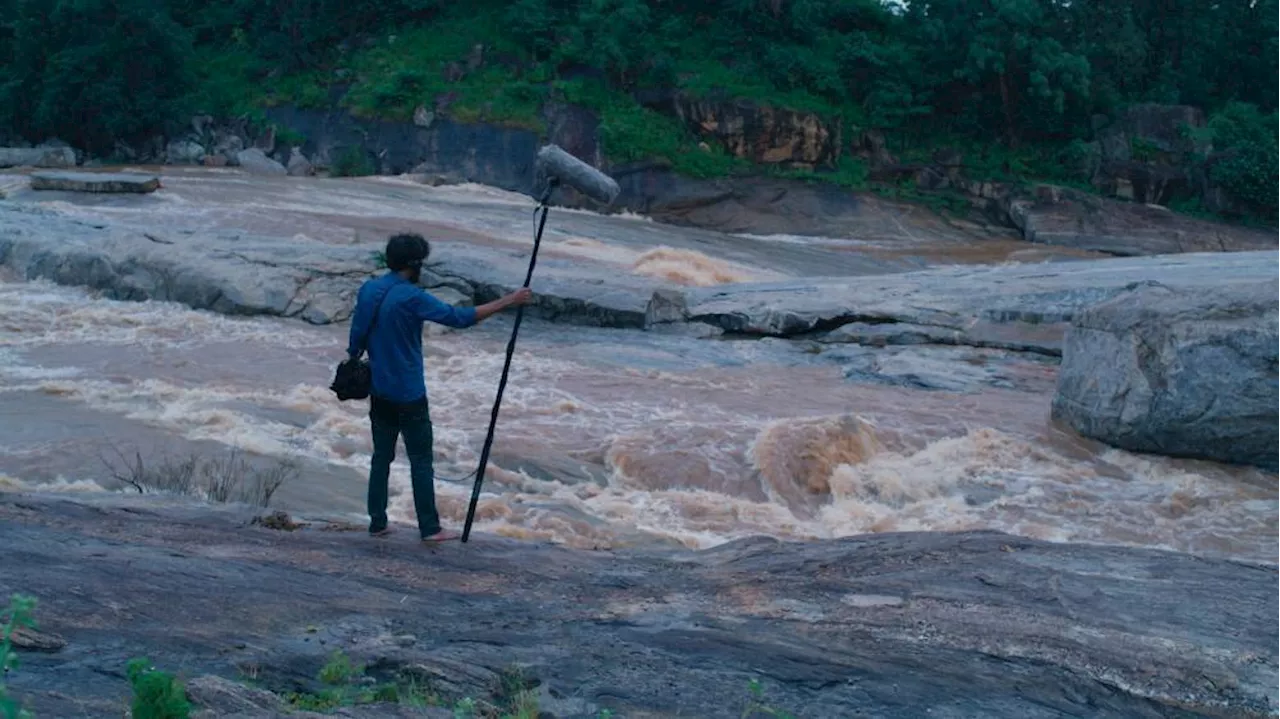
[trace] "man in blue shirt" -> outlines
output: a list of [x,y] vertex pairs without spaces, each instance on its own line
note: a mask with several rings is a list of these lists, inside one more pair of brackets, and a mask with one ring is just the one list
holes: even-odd
[[371,375],[370,413],[373,447],[367,499],[371,536],[383,536],[389,532],[387,513],[389,473],[398,437],[402,435],[410,464],[414,504],[422,541],[435,542],[457,538],[456,534],[442,530],[434,497],[433,438],[424,375],[422,344],[423,323],[429,321],[457,328],[469,327],[504,309],[528,302],[532,294],[527,287],[475,308],[450,306],[418,287],[422,267],[430,253],[428,242],[419,235],[402,234],[390,237],[384,254],[389,272],[367,282],[360,288],[351,324],[348,354],[354,359],[367,350]]

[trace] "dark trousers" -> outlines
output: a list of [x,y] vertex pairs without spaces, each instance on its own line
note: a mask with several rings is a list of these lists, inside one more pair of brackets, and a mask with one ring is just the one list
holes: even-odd
[[390,467],[395,458],[397,439],[402,435],[410,465],[413,497],[420,533],[424,538],[439,532],[441,527],[434,496],[433,435],[427,398],[411,403],[396,403],[374,397],[371,401],[370,407],[373,447],[367,499],[371,533],[387,527],[388,483]]

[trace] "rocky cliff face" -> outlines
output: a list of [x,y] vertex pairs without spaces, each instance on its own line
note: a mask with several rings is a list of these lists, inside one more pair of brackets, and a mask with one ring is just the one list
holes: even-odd
[[[657,163],[612,167],[598,139],[599,117],[585,108],[553,103],[543,107],[544,134],[517,128],[459,123],[423,106],[409,122],[386,122],[355,117],[344,110],[318,111],[285,106],[267,109],[268,130],[258,132],[243,119],[221,123],[208,116],[194,117],[188,132],[119,151],[128,162],[241,166],[251,172],[280,175],[417,173],[428,184],[474,182],[522,193],[532,192],[535,151],[548,141],[613,174],[623,189],[612,210],[642,213],[661,221],[729,232],[863,237],[868,211],[880,212],[887,203],[832,185],[762,177],[703,180],[681,177]],[[926,193],[945,191],[950,202],[967,199],[973,207],[961,212],[963,231],[1002,237],[1014,229],[1025,240],[1125,255],[1275,248],[1276,234],[1197,220],[1148,205],[1194,196],[1218,198],[1210,206],[1228,207],[1231,200],[1186,164],[1189,156],[1205,156],[1194,129],[1204,127],[1203,113],[1188,107],[1149,105],[1133,107],[1113,122],[1101,117],[1081,175],[1115,200],[1049,186],[1034,188],[975,180],[967,173],[964,155],[942,150],[924,164],[897,164],[880,132],[858,129],[845,149],[839,123],[811,114],[722,99],[701,99],[679,92],[652,92],[639,98],[647,105],[680,119],[690,131],[740,157],[764,165],[818,169],[834,167],[845,152],[870,164],[872,180],[895,183],[909,181]],[[0,150],[0,161],[46,162],[49,153],[28,149]],[[553,204],[599,210],[598,204],[567,189],[553,195]],[[68,147],[57,158],[75,156]]]
[[1090,182],[1110,196],[1142,203],[1165,204],[1175,199],[1192,197],[1196,192],[1196,175],[1186,162],[1186,156],[1207,151],[1195,138],[1194,131],[1205,128],[1205,114],[1197,108],[1187,106],[1144,104],[1131,107],[1114,118],[1095,117],[1096,140],[1091,147],[1093,154]]
[[681,92],[659,92],[640,95],[641,104],[679,119],[687,129],[706,141],[718,144],[735,157],[766,165],[781,165],[796,168],[834,168],[843,152],[841,124],[838,120],[830,121],[815,114],[765,106],[750,101],[725,98],[698,98]]

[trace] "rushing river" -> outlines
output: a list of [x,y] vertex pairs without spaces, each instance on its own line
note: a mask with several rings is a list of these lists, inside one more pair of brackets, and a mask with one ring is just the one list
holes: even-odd
[[[962,373],[997,365],[1006,383],[953,392],[861,383],[845,377],[840,353],[786,340],[724,341],[529,321],[522,331],[476,526],[483,531],[591,547],[670,541],[701,548],[753,533],[804,540],[899,530],[990,528],[1038,538],[1139,545],[1276,562],[1277,477],[1257,470],[1131,454],[1081,440],[1050,426],[1047,419],[1056,368],[1044,359],[963,348],[931,349]],[[293,511],[343,513],[361,519],[370,444],[363,404],[335,402],[326,387],[346,345],[346,326],[318,327],[291,320],[226,317],[173,304],[116,302],[82,289],[8,278],[0,284],[0,482],[71,489],[113,488],[122,458],[180,456],[239,448],[258,461],[292,457],[303,471],[281,490],[276,504]],[[149,198],[93,197],[31,199],[59,212],[147,228],[215,227],[335,243],[375,240],[393,231],[418,231],[437,239],[520,253],[532,242],[528,199],[473,186],[427,189],[396,178],[343,181],[254,179],[230,172],[165,170],[164,189]],[[1071,260],[1076,254],[1006,240],[924,237],[906,231],[897,241],[783,237],[739,237],[667,227],[638,218],[553,210],[546,251],[600,268],[702,285],[820,273],[858,275],[940,264]],[[474,470],[501,367],[509,317],[469,330],[428,332],[426,373],[435,428],[440,512],[456,526],[463,519],[471,484],[450,482]],[[411,521],[412,503],[405,492],[392,498],[395,516]],[[407,488],[408,466],[401,457],[393,468],[393,486]],[[880,352],[910,362],[909,351],[891,347]]]

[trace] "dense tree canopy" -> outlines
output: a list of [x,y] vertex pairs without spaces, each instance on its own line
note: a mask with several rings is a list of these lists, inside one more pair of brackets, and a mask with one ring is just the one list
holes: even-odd
[[34,140],[57,136],[95,150],[152,133],[194,111],[241,112],[271,91],[328,97],[317,89],[345,71],[355,78],[351,97],[365,98],[373,112],[424,101],[441,87],[439,64],[464,60],[467,49],[478,43],[500,55],[502,73],[485,75],[490,103],[512,111],[558,77],[600,77],[615,94],[661,86],[746,97],[840,117],[846,122],[915,137],[965,137],[1015,148],[1024,143],[1066,143],[1089,134],[1091,118],[1140,102],[1196,105],[1217,116],[1218,142],[1244,147],[1238,157],[1215,169],[1249,192],[1274,193],[1274,158],[1260,171],[1256,159],[1274,150],[1277,91],[1277,0],[598,0],[474,0],[468,3],[419,0],[0,0],[0,56],[9,63],[0,79],[0,129]]

